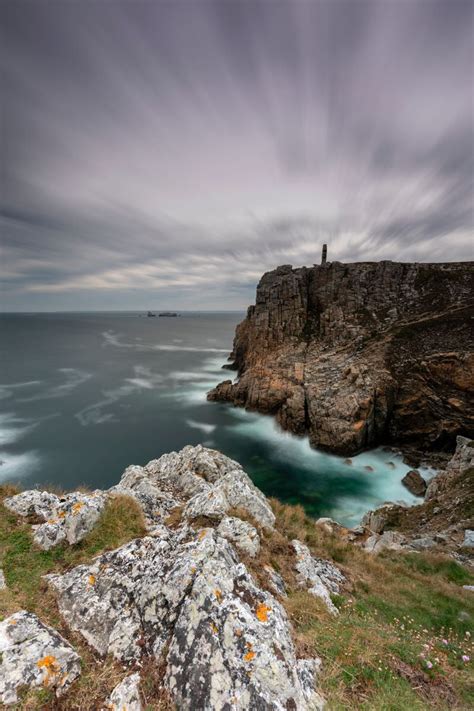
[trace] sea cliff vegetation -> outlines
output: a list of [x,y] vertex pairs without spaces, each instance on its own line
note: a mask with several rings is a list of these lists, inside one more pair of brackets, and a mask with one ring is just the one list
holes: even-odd
[[[319,523],[307,517],[302,508],[270,500],[275,525],[263,526],[247,507],[235,507],[226,511],[231,520],[244,522],[258,531],[260,543],[257,555],[242,550],[239,557],[262,590],[274,590],[265,571],[271,570],[284,587],[278,598],[289,618],[297,658],[321,658],[322,665],[317,677],[319,692],[325,697],[327,710],[410,711],[417,709],[468,709],[474,707],[474,690],[470,673],[473,653],[472,626],[474,618],[474,595],[462,586],[474,584],[473,569],[442,553],[387,550],[373,556],[347,538],[347,531],[324,520]],[[2,504],[18,491],[6,485],[0,489],[0,556],[7,586],[0,593],[0,613],[3,619],[23,608],[36,614],[43,622],[57,630],[77,650],[81,658],[81,674],[65,694],[56,699],[53,688],[21,688],[14,709],[98,709],[125,675],[123,664],[109,655],[100,655],[66,623],[58,605],[58,598],[43,576],[53,573],[62,575],[92,561],[94,557],[145,535],[148,521],[137,499],[120,493],[108,500],[93,528],[81,540],[71,545],[64,541],[44,551],[32,540],[34,517],[20,517]],[[313,557],[337,565],[345,580],[338,593],[331,593],[331,601],[339,613],[333,615],[324,600],[303,586],[295,570],[294,539],[307,546]],[[164,667],[146,655],[134,667],[140,671],[140,699],[143,709],[171,709],[176,706],[163,684]],[[220,518],[204,514],[192,518],[191,525],[202,539],[202,531],[217,530]],[[179,529],[186,507],[179,506],[167,518],[167,527]],[[260,603],[256,613],[265,623],[270,606]]]

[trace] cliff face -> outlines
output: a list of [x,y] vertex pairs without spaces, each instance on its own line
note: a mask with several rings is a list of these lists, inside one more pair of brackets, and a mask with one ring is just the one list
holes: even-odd
[[474,263],[414,264],[383,262],[344,264],[336,262],[310,268],[293,269],[285,265],[265,274],[258,285],[255,306],[249,307],[246,319],[237,327],[232,356],[239,382],[225,381],[208,394],[208,399],[226,401],[265,413],[274,413],[283,427],[299,434],[308,433],[312,445],[342,454],[351,454],[382,442],[393,442],[426,450],[453,448],[457,434],[474,435],[474,414],[471,404],[474,393]]

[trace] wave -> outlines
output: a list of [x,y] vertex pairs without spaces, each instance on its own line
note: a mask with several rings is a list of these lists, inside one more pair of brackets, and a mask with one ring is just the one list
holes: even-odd
[[0,384],[0,400],[7,399],[13,395],[15,390],[40,385],[42,381],[38,380],[27,381],[18,383],[4,384]]
[[197,422],[187,418],[186,423],[189,427],[200,430],[205,433],[208,434],[212,433],[216,428],[216,425],[201,422]]
[[17,399],[21,403],[66,397],[68,395],[75,389],[91,378],[92,374],[73,368],[59,368],[58,372],[64,376],[65,381],[43,392],[24,398]]
[[30,476],[40,468],[40,456],[36,451],[32,451],[19,454],[12,454],[0,451],[0,482],[13,481],[28,476]]
[[[325,514],[346,525],[356,525],[364,513],[388,501],[395,501],[410,505],[420,502],[402,485],[401,480],[410,468],[398,454],[380,448],[363,453],[348,459],[329,454],[312,448],[307,437],[298,437],[281,429],[272,417],[229,407],[228,411],[238,422],[227,427],[235,434],[247,440],[256,440],[265,446],[271,459],[286,466],[304,470],[314,477],[315,489],[320,472],[324,472],[324,477],[345,478],[349,481],[355,479],[364,484],[364,494],[354,497],[341,495],[334,500],[330,510]],[[431,475],[430,471],[422,471],[424,476]]]
[[113,405],[118,401],[124,398],[128,397],[141,390],[152,390],[163,383],[164,379],[161,374],[154,373],[148,368],[137,364],[133,369],[135,377],[125,379],[124,384],[114,389],[103,391],[104,398],[101,400],[88,406],[75,414],[76,419],[84,426],[100,424],[119,421],[114,413],[104,413],[103,410]]
[[133,349],[139,351],[146,351],[189,352],[201,352],[224,353],[228,353],[228,349],[218,348],[206,346],[182,346],[175,343],[171,344],[159,344],[147,345],[140,343],[130,343],[120,340],[119,335],[111,331],[106,331],[102,333],[106,345],[122,348]]

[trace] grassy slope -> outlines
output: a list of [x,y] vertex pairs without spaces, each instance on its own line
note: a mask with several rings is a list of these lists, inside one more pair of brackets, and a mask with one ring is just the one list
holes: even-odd
[[[272,504],[277,517],[277,529],[273,534],[262,533],[262,550],[259,559],[246,561],[261,585],[269,583],[262,566],[269,563],[285,577],[289,595],[283,602],[295,628],[295,642],[301,656],[318,655],[324,660],[319,684],[328,700],[328,710],[414,711],[420,709],[474,709],[474,689],[469,676],[469,665],[462,661],[462,654],[472,655],[472,643],[469,634],[474,618],[474,595],[459,587],[473,582],[474,576],[453,560],[424,554],[403,555],[390,553],[374,558],[351,545],[343,545],[334,537],[320,531],[299,507],[285,506],[273,500]],[[124,496],[109,503],[94,531],[78,545],[40,552],[32,543],[31,527],[0,507],[0,555],[8,586],[8,591],[0,591],[0,616],[22,608],[31,610],[60,631],[79,650],[83,663],[83,673],[65,698],[56,703],[47,689],[25,695],[18,709],[97,709],[125,673],[122,666],[111,660],[100,660],[78,635],[71,633],[61,620],[53,597],[40,577],[48,572],[68,569],[91,558],[101,551],[114,548],[144,533],[142,514],[134,501]],[[337,618],[331,617],[319,600],[297,588],[292,567],[291,539],[296,537],[308,544],[316,555],[335,560],[348,577],[348,587],[335,601],[341,611]],[[142,691],[146,710],[170,708],[163,697],[156,663],[146,663]],[[10,493],[4,486],[3,495]]]
[[[297,537],[307,543],[317,556],[334,559],[349,579],[347,589],[335,602],[341,612],[337,618],[330,617],[316,598],[296,589],[291,590],[286,606],[296,630],[297,642],[306,653],[320,655],[324,662],[320,683],[330,710],[343,709],[389,711],[409,711],[417,709],[474,709],[474,684],[472,678],[472,663],[462,661],[463,654],[473,658],[474,595],[460,586],[474,582],[474,574],[451,559],[430,554],[400,554],[392,552],[373,557],[350,544],[341,544],[336,537],[321,532],[299,507],[288,507],[273,501],[277,526],[290,539]],[[286,562],[276,555],[272,562],[275,568],[285,566]]]

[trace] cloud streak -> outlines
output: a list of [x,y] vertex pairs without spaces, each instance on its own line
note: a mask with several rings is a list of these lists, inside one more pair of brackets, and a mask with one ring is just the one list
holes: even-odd
[[127,1],[66,3],[55,0],[5,0],[4,85],[4,202],[1,220],[3,279],[2,309],[145,308],[150,304],[179,308],[241,308],[253,299],[254,286],[262,271],[281,263],[310,264],[318,258],[320,242],[329,242],[331,259],[450,260],[472,258],[474,148],[472,2],[461,0],[420,0],[409,3],[337,0],[290,1],[166,2]]

